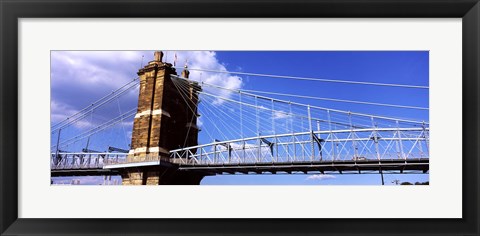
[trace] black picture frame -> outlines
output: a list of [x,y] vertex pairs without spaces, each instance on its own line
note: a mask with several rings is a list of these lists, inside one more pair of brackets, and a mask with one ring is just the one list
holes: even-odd
[[[480,6],[477,0],[410,0],[406,1],[396,0],[256,0],[198,0],[145,0],[141,1],[129,0],[116,1],[64,0],[0,0],[1,32],[0,127],[0,194],[0,235],[7,235],[188,235],[377,235],[480,235],[479,210],[479,138],[479,124]],[[463,62],[462,95],[463,103],[462,108],[463,172],[462,176],[463,218],[459,219],[30,219],[18,218],[18,137],[18,86],[18,18],[46,18],[56,18],[94,17],[103,18],[148,17],[298,17],[306,18],[327,17],[379,17],[462,18]]]

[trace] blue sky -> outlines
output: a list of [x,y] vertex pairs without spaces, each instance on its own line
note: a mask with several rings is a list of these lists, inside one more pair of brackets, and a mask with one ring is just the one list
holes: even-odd
[[[329,79],[429,86],[429,53],[425,51],[402,51],[386,52],[356,51],[309,51],[305,52],[279,51],[270,52],[220,51],[215,52],[201,51],[171,51],[166,53],[165,59],[173,64],[174,54],[177,54],[177,65],[182,66],[188,60],[189,67],[207,69]],[[141,64],[145,64],[153,58],[153,51],[117,51],[109,52],[87,51],[77,52],[53,51],[51,62],[52,125],[72,114],[134,78]],[[192,71],[191,79],[200,78],[214,84],[233,89],[245,89],[278,92],[311,96],[392,104],[428,107],[428,89],[415,89],[306,81],[227,74],[220,74]],[[329,185],[346,184],[380,184],[380,174],[366,174],[364,175],[334,175],[322,176],[302,175],[243,175],[206,177],[201,184],[325,184]],[[429,121],[429,111],[375,106],[306,99],[270,96],[276,98],[341,110],[423,121]],[[131,133],[127,124],[111,134],[92,138],[92,146],[100,150],[108,143],[114,143],[118,146],[125,146]],[[125,111],[136,106],[137,92],[131,92],[105,111],[106,114]],[[385,175],[386,185],[395,179],[412,182],[428,181],[428,175],[405,174],[401,175]],[[72,129],[72,133],[89,127],[87,120],[84,124]],[[105,119],[105,113],[91,117],[90,121]],[[97,180],[85,180],[84,183],[93,183]],[[52,134],[52,144],[57,140]],[[98,145],[94,144],[93,138],[97,140]]]

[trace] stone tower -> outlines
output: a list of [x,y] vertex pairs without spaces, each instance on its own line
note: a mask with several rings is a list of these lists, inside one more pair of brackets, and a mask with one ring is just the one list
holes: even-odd
[[[183,79],[174,79],[170,75],[178,75],[170,63],[162,62],[163,52],[157,50],[154,54],[154,60],[138,71],[140,86],[137,112],[134,119],[131,146],[127,159],[127,163],[151,163],[159,160],[163,163],[169,163],[169,150],[198,145],[198,134],[199,130],[196,124],[197,114],[198,93],[201,89],[196,82]],[[122,174],[123,185],[158,184],[198,184],[203,176],[198,176],[178,171],[172,163],[169,165],[147,165],[143,167],[125,168]],[[186,66],[181,75],[188,79],[189,72]]]

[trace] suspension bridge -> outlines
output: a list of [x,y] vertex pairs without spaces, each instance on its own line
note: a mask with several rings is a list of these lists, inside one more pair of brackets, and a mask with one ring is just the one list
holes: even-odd
[[[197,78],[189,78],[189,70],[202,70],[198,68],[191,69],[178,67],[162,61],[163,53],[156,51],[154,60],[139,70],[137,78],[62,120],[51,127],[51,176],[98,176],[121,175],[124,184],[198,184],[204,176],[228,174],[258,174],[331,173],[340,174],[427,173],[429,169],[429,122],[423,121],[359,113],[317,106],[275,98],[270,96],[295,97],[317,99],[330,99],[266,91],[234,89]],[[411,109],[428,110],[428,108],[398,105],[339,100],[346,102]],[[367,85],[404,87],[408,89],[424,89],[428,87],[408,85],[371,83],[363,82]],[[257,76],[274,76],[287,79],[320,80],[314,78],[253,74]],[[203,70],[211,73],[229,73],[233,72]],[[363,83],[348,81],[325,81],[344,83]],[[121,107],[125,104],[131,104],[127,109]],[[177,74],[176,69],[182,70],[181,75]],[[138,103],[131,102],[138,96]]]

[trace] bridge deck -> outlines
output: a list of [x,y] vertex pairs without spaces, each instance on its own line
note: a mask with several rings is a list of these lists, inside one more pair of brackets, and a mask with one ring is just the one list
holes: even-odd
[[100,167],[98,168],[87,168],[89,169],[84,168],[80,168],[60,169],[52,169],[51,172],[51,177],[58,177],[79,176],[103,176],[120,175],[118,171],[117,170],[105,169],[104,169]]
[[381,169],[384,172],[402,173],[407,172],[426,173],[429,169],[429,158],[420,158],[418,159],[399,160],[397,159],[384,159],[380,161],[376,160],[346,161],[326,161],[300,162],[264,163],[248,163],[226,164],[193,165],[183,164],[179,167],[179,170],[190,171],[203,171],[215,174],[233,174],[237,173],[250,174],[260,174],[269,172],[274,174],[279,173],[285,173],[302,172],[307,173],[311,172],[330,173],[337,173],[341,174],[346,173],[368,173],[370,172],[379,173]]
[[[182,171],[202,172],[208,175],[235,174],[237,173],[250,174],[257,174],[270,173],[274,174],[285,173],[291,174],[296,172],[311,173],[331,173],[335,174],[354,173],[362,174],[371,173],[379,173],[381,169],[385,173],[426,173],[429,169],[429,158],[406,159],[408,160],[390,159],[374,160],[370,159],[353,161],[353,160],[346,161],[342,160],[330,161],[317,161],[269,163],[268,162],[260,163],[241,163],[219,164],[180,164],[168,163],[168,165]],[[80,168],[54,169],[50,172],[52,177],[67,176],[91,176],[114,175],[119,175],[119,170],[123,168],[134,167],[138,165],[145,165],[142,163],[131,163],[127,166],[121,165],[108,165],[103,167],[89,168]],[[157,166],[166,165],[166,162],[158,162]]]

